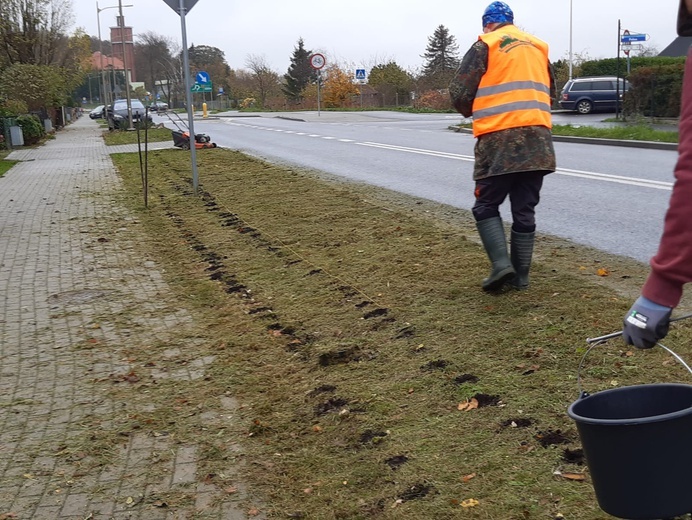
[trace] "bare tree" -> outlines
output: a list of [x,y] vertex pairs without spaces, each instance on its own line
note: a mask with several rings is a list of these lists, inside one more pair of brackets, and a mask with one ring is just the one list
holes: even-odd
[[148,91],[155,92],[157,81],[168,80],[169,64],[173,58],[171,53],[171,49],[174,45],[172,39],[149,31],[137,35],[138,41],[135,46],[135,68],[137,71],[137,76],[143,78]]
[[279,74],[273,71],[267,63],[265,56],[255,55],[251,54],[247,56],[245,64],[251,72],[254,78],[257,95],[260,101],[261,106],[265,105],[267,97],[280,91],[280,78]]
[[67,32],[73,20],[72,0],[0,0],[0,63],[13,64],[53,65],[62,66],[68,58],[69,50]]

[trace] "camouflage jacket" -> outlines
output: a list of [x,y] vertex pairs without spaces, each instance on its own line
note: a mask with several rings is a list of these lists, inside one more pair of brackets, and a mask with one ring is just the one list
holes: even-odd
[[[555,155],[550,130],[542,126],[530,126],[504,130],[483,135],[478,138],[475,148],[474,180],[510,173],[534,171],[554,172],[556,167]],[[449,87],[452,103],[456,110],[466,117],[472,116],[472,106],[481,80],[487,69],[489,48],[485,43],[479,40],[469,50],[464,57]],[[551,81],[551,99],[555,99],[556,91],[552,68],[548,64]]]

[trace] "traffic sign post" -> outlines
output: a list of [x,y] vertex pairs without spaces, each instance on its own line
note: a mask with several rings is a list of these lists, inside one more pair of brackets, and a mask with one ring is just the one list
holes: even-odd
[[185,12],[189,12],[192,8],[197,2],[199,0],[162,0],[170,7],[179,14],[181,14],[180,11],[184,9]]
[[622,43],[642,42],[648,40],[648,35],[640,33],[632,34],[625,30],[621,38]]
[[[188,125],[191,143],[194,143],[195,130],[192,109],[192,89],[187,87],[191,85],[186,25],[186,13],[189,12],[198,0],[163,0],[166,4],[179,14],[181,21],[181,25],[183,64],[185,83],[188,123]],[[196,148],[193,144],[190,148],[193,186],[195,195],[198,193],[198,175],[196,153]]]
[[364,69],[356,69],[356,71],[355,76],[357,80],[365,80],[366,78],[366,70]]
[[326,59],[323,54],[318,53],[314,53],[309,58],[309,62],[312,68],[316,69],[318,74],[317,91],[318,118],[320,115],[320,100],[321,78],[321,70],[326,64]]
[[211,83],[204,84],[196,83],[194,84],[193,84],[190,90],[194,93],[204,93],[211,92],[213,91],[213,87]]

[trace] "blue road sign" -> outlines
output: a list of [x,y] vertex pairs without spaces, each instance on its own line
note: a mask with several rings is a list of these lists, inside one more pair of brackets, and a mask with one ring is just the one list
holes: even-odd
[[621,42],[624,43],[640,42],[648,40],[647,39],[647,35],[645,34],[638,33],[634,34],[623,34],[621,37]]
[[356,73],[355,75],[356,79],[361,80],[367,79],[366,78],[366,73],[365,69],[356,69]]
[[199,71],[196,75],[196,83],[203,84],[211,83],[210,82],[210,77],[208,73],[204,71]]

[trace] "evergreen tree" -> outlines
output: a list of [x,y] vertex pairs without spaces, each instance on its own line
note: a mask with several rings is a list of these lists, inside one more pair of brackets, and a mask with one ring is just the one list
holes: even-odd
[[302,37],[297,41],[297,46],[294,50],[290,65],[287,72],[284,76],[284,83],[282,91],[286,97],[292,100],[299,100],[305,87],[312,82],[316,81],[317,77],[316,71],[311,67],[309,59],[312,52],[305,49]]
[[423,68],[422,75],[428,80],[431,88],[446,88],[451,80],[452,76],[458,67],[460,62],[458,51],[458,45],[454,36],[450,34],[448,29],[444,26],[440,25],[436,29],[433,35],[428,38],[428,44],[425,54],[422,56],[426,61]]

